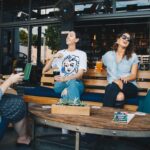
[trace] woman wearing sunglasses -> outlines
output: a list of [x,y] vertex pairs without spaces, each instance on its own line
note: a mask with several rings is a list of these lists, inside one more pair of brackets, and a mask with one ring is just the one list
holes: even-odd
[[109,84],[107,86],[105,90],[105,93],[103,101],[103,105],[106,106],[110,107],[123,108],[124,102],[125,104],[125,99],[130,98],[136,97],[137,95],[138,89],[136,85],[136,79],[138,68],[138,58],[134,51],[132,39],[131,35],[127,32],[122,32],[124,33],[118,34],[115,44],[112,46],[112,50],[106,53],[102,56],[102,60],[107,70],[107,79]]

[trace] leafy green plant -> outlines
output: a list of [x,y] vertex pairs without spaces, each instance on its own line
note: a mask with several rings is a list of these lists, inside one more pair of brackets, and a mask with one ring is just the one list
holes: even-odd
[[28,33],[26,31],[22,30],[20,30],[19,33],[20,41],[21,45],[27,46],[28,44]]
[[61,37],[60,32],[60,27],[55,25],[56,26],[52,25],[49,25],[47,29],[45,29],[46,44],[47,45],[53,50],[51,51],[56,50],[58,50],[60,47],[60,41]]
[[77,99],[72,100],[60,99],[59,103],[57,104],[62,105],[75,106],[85,106],[84,102]]

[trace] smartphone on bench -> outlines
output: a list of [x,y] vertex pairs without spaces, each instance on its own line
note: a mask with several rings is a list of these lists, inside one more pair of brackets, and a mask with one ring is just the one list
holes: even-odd
[[32,64],[31,63],[27,63],[24,70],[24,80],[26,81],[30,79],[31,70],[32,68]]

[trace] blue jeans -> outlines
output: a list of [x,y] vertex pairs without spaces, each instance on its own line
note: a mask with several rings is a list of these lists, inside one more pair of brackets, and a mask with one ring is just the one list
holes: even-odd
[[84,90],[84,86],[82,81],[80,80],[68,80],[70,81],[62,82],[55,82],[54,86],[54,90],[55,92],[60,94],[66,87],[67,91],[67,94],[62,95],[62,99],[65,100],[70,100],[68,101],[73,100],[77,99],[75,100],[80,100],[80,96],[83,92]]

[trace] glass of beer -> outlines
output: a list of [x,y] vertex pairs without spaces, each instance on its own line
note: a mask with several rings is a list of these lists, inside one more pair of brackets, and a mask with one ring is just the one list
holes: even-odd
[[[53,71],[53,75],[54,77],[58,75],[60,75],[60,71],[58,69],[54,69]],[[54,80],[55,82],[55,79]]]
[[[22,72],[23,74],[23,68],[21,68],[17,67],[16,69],[15,67],[13,73],[16,74],[21,73]],[[15,83],[13,86],[17,91],[16,87],[17,89],[17,86],[23,84],[23,81],[22,81]]]
[[101,72],[103,68],[102,67],[103,63],[102,65],[102,61],[96,61],[96,70],[100,72]]
[[14,71],[15,74],[22,72],[23,72],[23,68],[15,68]]
[[60,71],[58,69],[54,69],[53,72],[53,76],[60,75]]

